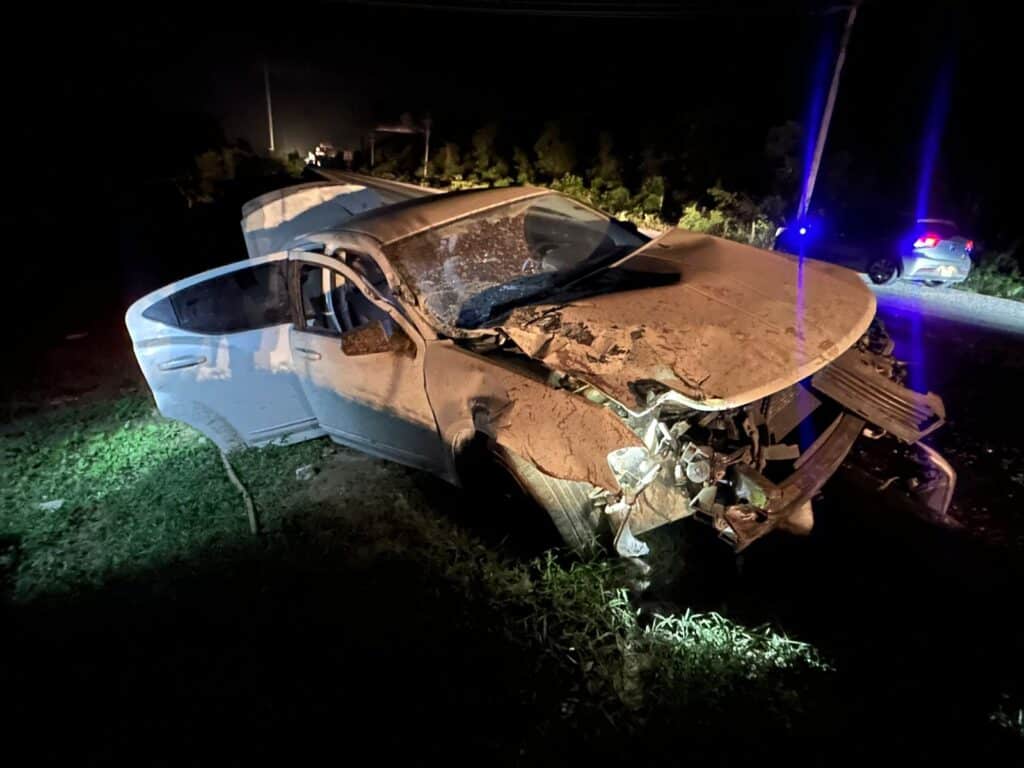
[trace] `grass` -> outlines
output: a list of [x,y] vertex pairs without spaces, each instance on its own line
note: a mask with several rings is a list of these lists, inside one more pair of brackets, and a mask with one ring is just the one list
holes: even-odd
[[214,445],[190,428],[158,417],[148,399],[133,396],[110,402],[43,413],[9,425],[2,437],[2,494],[0,498],[0,539],[17,552],[6,576],[13,604],[30,604],[37,598],[99,589],[137,574],[169,573],[201,552],[204,559],[228,558],[241,546],[256,546],[266,552],[322,549],[345,553],[343,569],[367,560],[409,566],[439,592],[455,596],[467,620],[501,627],[505,637],[573,681],[561,704],[565,712],[588,711],[599,717],[618,717],[624,730],[673,712],[704,720],[737,707],[757,709],[769,722],[787,724],[802,710],[790,680],[808,674],[827,679],[827,667],[812,648],[765,628],[749,630],[716,614],[644,615],[631,602],[620,564],[611,560],[575,561],[553,551],[533,560],[511,559],[419,500],[396,495],[390,509],[356,519],[344,515],[345,499],[314,504],[294,472],[299,465],[320,463],[331,449],[324,441],[236,453],[232,463],[252,494],[268,534],[256,542],[249,536],[241,498],[226,478]]
[[[239,494],[227,481],[215,446],[189,427],[157,417],[149,399],[133,396],[110,402],[53,411],[11,424],[0,442],[0,534],[18,542],[19,564],[12,589],[17,599],[101,584],[110,576],[127,570],[157,567],[189,556],[199,548],[228,546],[247,529]],[[286,453],[281,449],[239,457],[254,487],[250,490],[264,501],[287,492],[286,465],[308,463],[323,447],[308,443]],[[261,471],[267,461],[276,462],[276,472]]]
[[[891,679],[883,672],[864,683],[811,647],[767,626],[745,626],[717,613],[640,609],[622,560],[577,558],[557,549],[525,556],[471,522],[480,505],[426,476],[321,441],[235,453],[231,462],[255,500],[265,534],[250,536],[241,497],[226,477],[215,447],[188,427],[160,418],[146,397],[132,397],[40,413],[6,425],[0,439],[0,618],[15,617],[8,640],[8,700],[52,722],[54,701],[69,701],[73,720],[91,707],[76,694],[110,686],[129,692],[138,713],[116,721],[141,744],[157,743],[224,716],[221,702],[231,702],[234,730],[250,727],[252,711],[265,723],[249,741],[254,756],[269,742],[288,744],[310,730],[306,712],[288,703],[344,697],[360,705],[346,715],[361,728],[378,728],[374,707],[401,706],[429,742],[445,731],[449,751],[459,748],[465,732],[500,763],[597,759],[662,760],[666,754],[740,762],[771,748],[824,761],[848,732],[869,733],[878,712],[916,714],[913,688],[896,695],[891,705],[876,699]],[[1019,698],[1007,696],[998,709],[981,693],[982,724],[1016,743],[1022,731]],[[872,639],[893,631],[868,611],[862,634]],[[80,723],[86,735],[104,722],[99,708]],[[296,480],[295,469],[310,463],[320,471],[314,480]],[[925,714],[904,726],[919,734],[932,723]],[[320,727],[330,734],[339,715],[332,709]],[[676,565],[687,555],[662,547]],[[181,721],[182,702],[197,714]],[[388,735],[391,719],[378,724]]]

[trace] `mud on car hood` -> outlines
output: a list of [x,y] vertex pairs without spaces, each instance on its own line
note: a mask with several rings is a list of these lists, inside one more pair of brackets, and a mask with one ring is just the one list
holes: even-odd
[[829,264],[806,260],[676,228],[643,247],[614,268],[645,272],[678,273],[679,279],[671,284],[593,296],[566,304],[540,304],[517,309],[499,326],[525,353],[551,367],[584,379],[628,406],[638,402],[630,384],[654,380],[678,391],[694,409],[713,410],[742,406],[793,384],[816,372],[847,350],[867,329],[875,313],[875,297],[855,272]]

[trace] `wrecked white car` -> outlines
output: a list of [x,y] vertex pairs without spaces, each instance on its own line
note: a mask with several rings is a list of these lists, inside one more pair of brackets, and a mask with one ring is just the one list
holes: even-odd
[[852,271],[676,229],[650,240],[600,212],[550,190],[519,187],[443,195],[336,217],[334,226],[299,233],[290,215],[266,218],[292,228],[286,238],[264,236],[281,250],[207,272],[163,288],[133,304],[126,316],[135,351],[162,414],[189,423],[224,449],[329,436],[340,443],[431,472],[457,484],[466,452],[484,447],[551,516],[568,543],[576,547],[606,536],[622,556],[643,555],[647,546],[634,536],[685,516],[705,520],[738,551],[774,528],[806,533],[813,523],[812,500],[863,433],[899,440],[915,458],[914,494],[939,514],[948,507],[956,478],[946,461],[918,441],[944,422],[941,399],[905,388],[889,342],[874,329],[875,300]]

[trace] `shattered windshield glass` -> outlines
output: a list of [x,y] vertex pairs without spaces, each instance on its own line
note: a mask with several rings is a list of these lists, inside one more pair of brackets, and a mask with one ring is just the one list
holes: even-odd
[[416,293],[420,304],[443,328],[474,328],[512,307],[533,301],[592,269],[619,259],[645,241],[615,221],[559,194],[548,194],[499,206],[440,226],[394,243],[384,251]]

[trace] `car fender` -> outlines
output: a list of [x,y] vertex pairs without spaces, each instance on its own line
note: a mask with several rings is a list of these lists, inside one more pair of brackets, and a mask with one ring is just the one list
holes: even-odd
[[545,474],[561,479],[580,481],[617,493],[619,488],[607,459],[609,453],[619,448],[643,445],[641,440],[613,412],[564,390],[551,387],[542,379],[503,362],[467,351],[446,340],[427,344],[425,375],[428,396],[443,439],[455,450],[474,434],[484,433],[498,445],[529,461]]

